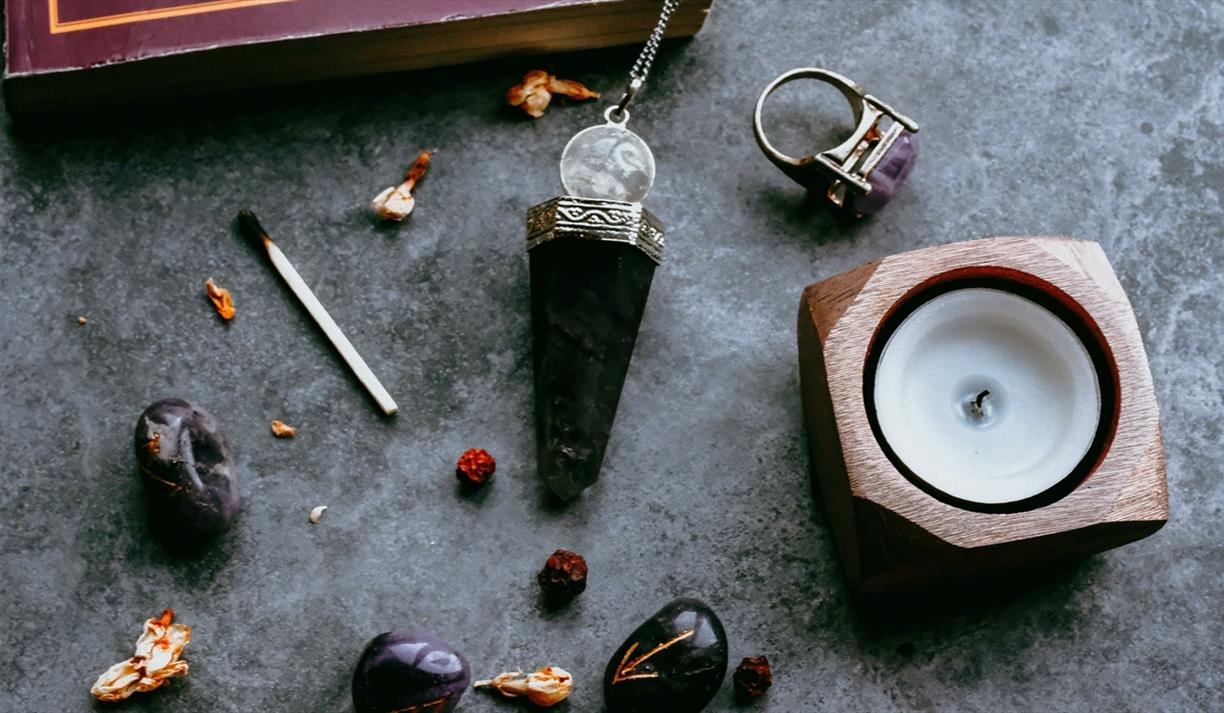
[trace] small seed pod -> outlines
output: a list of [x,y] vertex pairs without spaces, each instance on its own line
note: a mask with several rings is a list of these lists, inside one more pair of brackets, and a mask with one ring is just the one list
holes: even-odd
[[568,601],[585,590],[587,583],[588,567],[584,558],[579,554],[559,548],[547,560],[544,567],[537,576],[537,581],[547,599],[555,602]]
[[766,656],[744,658],[733,674],[733,683],[736,696],[742,700],[750,700],[764,695],[772,684],[773,679],[770,665]]
[[493,477],[496,469],[496,461],[486,450],[473,448],[464,452],[458,460],[456,468],[456,476],[460,483],[469,486],[479,486],[484,484]]

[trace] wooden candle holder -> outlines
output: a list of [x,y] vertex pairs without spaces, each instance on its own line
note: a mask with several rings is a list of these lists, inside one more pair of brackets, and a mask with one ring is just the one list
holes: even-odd
[[[1109,549],[1151,535],[1168,520],[1167,484],[1158,409],[1146,355],[1129,301],[1098,243],[1059,238],[999,237],[924,249],[887,257],[806,287],[798,315],[798,343],[802,396],[814,486],[826,512],[850,584],[857,593],[874,594],[913,590],[939,583],[1036,566]],[[1102,397],[1101,429],[1081,473],[1073,473],[1065,487],[1015,507],[981,508],[924,488],[894,460],[878,435],[867,393],[880,336],[915,297],[956,283],[1003,284],[1036,294],[1060,310],[1082,339],[1097,363]]]

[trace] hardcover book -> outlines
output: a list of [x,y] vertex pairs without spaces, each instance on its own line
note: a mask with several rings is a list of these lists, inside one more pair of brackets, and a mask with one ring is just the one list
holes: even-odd
[[[5,0],[5,70],[3,84],[7,109],[14,113],[87,106],[149,96],[163,97],[464,63],[511,55],[576,50],[643,42],[658,19],[661,0]],[[669,37],[693,35],[701,28],[713,0],[684,0],[673,15],[667,31]]]

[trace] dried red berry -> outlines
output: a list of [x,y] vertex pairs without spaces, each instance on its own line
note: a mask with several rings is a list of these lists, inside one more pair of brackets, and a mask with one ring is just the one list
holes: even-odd
[[475,486],[482,485],[493,477],[496,466],[496,461],[486,450],[473,448],[466,451],[459,458],[456,469],[456,476],[462,484]]
[[587,581],[588,567],[584,558],[579,554],[559,548],[548,559],[537,577],[537,582],[547,598],[553,601],[565,601],[585,591]]
[[764,695],[773,683],[772,673],[768,659],[764,656],[744,658],[733,674],[733,683],[736,694],[741,700],[753,699]]

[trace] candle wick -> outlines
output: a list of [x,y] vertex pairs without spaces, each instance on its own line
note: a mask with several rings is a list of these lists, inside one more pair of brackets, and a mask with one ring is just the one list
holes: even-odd
[[983,389],[976,397],[970,401],[968,408],[969,412],[974,419],[981,419],[985,416],[984,409],[984,401],[990,394],[989,389]]

